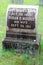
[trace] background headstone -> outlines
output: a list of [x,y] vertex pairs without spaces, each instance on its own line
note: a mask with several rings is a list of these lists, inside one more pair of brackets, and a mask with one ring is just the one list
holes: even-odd
[[39,0],[40,5],[43,5],[43,0]]
[[23,0],[11,0],[13,4],[14,3],[23,3],[25,1]]

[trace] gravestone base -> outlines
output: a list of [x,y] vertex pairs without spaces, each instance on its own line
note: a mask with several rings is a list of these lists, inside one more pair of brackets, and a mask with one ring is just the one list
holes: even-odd
[[3,48],[8,49],[13,49],[18,53],[27,53],[28,55],[28,53],[32,54],[36,54],[40,52],[40,35],[38,35],[37,34],[36,39],[33,40],[31,39],[26,40],[28,39],[23,40],[25,39],[19,39],[10,37],[6,37],[2,42],[3,42]]

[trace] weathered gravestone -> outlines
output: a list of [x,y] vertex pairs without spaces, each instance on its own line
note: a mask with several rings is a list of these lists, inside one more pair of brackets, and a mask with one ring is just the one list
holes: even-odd
[[30,6],[22,5],[24,6],[20,5],[21,6],[17,5],[11,5],[9,6],[8,6],[6,19],[7,23],[6,32],[6,36],[2,42],[3,43],[3,47],[7,49],[13,49],[17,51],[15,52],[23,53],[27,53],[34,54],[38,52],[39,52],[40,44],[40,36],[41,35],[37,34],[37,20],[38,10],[38,6]]

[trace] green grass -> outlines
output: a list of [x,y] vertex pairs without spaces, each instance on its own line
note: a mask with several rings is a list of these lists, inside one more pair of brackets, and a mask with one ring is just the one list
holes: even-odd
[[[8,5],[11,4],[12,4],[10,0],[1,0],[0,3],[0,65],[34,65],[35,62],[37,64],[35,65],[39,65],[39,57],[38,56],[35,58],[30,57],[29,55],[23,54],[19,55],[14,52],[16,51],[10,50],[12,51],[4,50],[3,51],[2,44],[2,40],[5,36],[6,30],[6,10]],[[40,65],[43,65],[43,6],[39,6],[39,10],[38,21],[38,26],[37,30],[40,35],[41,33],[41,48],[40,61]],[[29,5],[39,5],[39,0],[25,0],[24,3],[24,4]]]

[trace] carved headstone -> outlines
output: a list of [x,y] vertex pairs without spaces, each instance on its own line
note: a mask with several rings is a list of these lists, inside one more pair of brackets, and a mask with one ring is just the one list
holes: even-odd
[[38,51],[39,51],[40,35],[37,34],[37,20],[38,10],[38,6],[30,6],[22,5],[24,6],[20,5],[21,6],[17,5],[10,5],[7,10],[7,14],[6,19],[7,23],[6,32],[6,37],[3,41],[3,47],[7,49],[11,49],[10,48],[17,50],[15,51],[19,52],[23,53],[21,52],[28,53],[32,53],[30,54],[35,53]]

